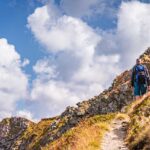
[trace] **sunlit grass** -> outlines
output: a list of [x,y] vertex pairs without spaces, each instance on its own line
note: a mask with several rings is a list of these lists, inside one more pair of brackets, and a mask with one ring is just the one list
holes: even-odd
[[65,133],[60,138],[49,145],[49,150],[99,150],[100,148],[100,144],[105,132],[109,130],[109,127],[110,123],[115,116],[115,114],[109,114],[105,115],[97,115],[93,117],[88,118],[82,121],[75,127],[71,129]]

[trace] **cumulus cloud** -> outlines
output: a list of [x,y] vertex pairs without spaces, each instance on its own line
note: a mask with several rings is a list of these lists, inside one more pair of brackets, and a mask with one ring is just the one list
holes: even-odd
[[121,70],[128,69],[133,66],[137,57],[144,52],[144,50],[148,48],[150,44],[150,33],[149,35],[150,27],[150,15],[149,17],[150,11],[150,4],[143,3],[136,1],[132,1],[130,2],[122,2],[122,3],[119,10],[117,15],[118,17],[117,28],[113,30],[107,31],[102,31],[101,29],[97,30],[102,36],[103,37],[102,42],[97,45],[96,52],[99,55],[106,54],[104,55],[113,54],[119,54],[121,62],[119,63]]
[[[34,13],[28,17],[28,20],[29,26],[33,32],[36,38],[43,44],[44,44],[49,51],[55,51],[53,52],[63,51],[65,50],[70,51],[76,49],[76,54],[77,52],[79,56],[83,54],[81,53],[83,50],[79,52],[80,49],[88,45],[94,46],[100,39],[100,37],[95,33],[94,33],[93,29],[86,24],[86,23],[79,19],[64,15],[64,16],[59,17],[51,5],[50,9],[48,4],[47,5],[40,8],[37,8]],[[91,53],[93,51],[87,51],[87,53]],[[40,23],[39,21],[40,18]]]
[[22,64],[20,56],[16,51],[14,46],[8,43],[6,39],[0,39],[0,119],[4,118],[2,117],[7,117],[12,115],[15,111],[16,107],[16,103],[21,99],[26,98],[27,95],[28,81],[27,75],[22,71],[22,67],[21,69]]
[[34,81],[33,88],[31,95],[30,109],[35,113],[37,110],[38,108],[38,114],[35,116],[39,118],[43,117],[48,117],[60,114],[64,109],[64,108],[68,106],[68,104],[73,105],[75,104],[75,102],[79,101],[79,97],[78,97],[62,82],[52,81],[54,80],[46,81],[46,82],[39,80],[41,79],[37,79]]
[[108,87],[115,76],[125,69],[129,68],[133,65],[136,58],[149,46],[150,40],[150,16],[149,18],[150,10],[150,5],[136,1],[126,2],[122,2],[117,14],[117,27],[112,30],[104,31],[100,28],[94,29],[78,16],[87,14],[75,14],[72,10],[70,5],[76,3],[77,6],[81,2],[88,6],[84,6],[83,10],[89,9],[98,2],[96,1],[90,1],[86,3],[83,1],[70,2],[66,0],[62,0],[61,6],[68,11],[65,15],[55,6],[51,3],[36,9],[35,12],[28,17],[28,26],[37,40],[44,46],[49,54],[50,55],[38,61],[33,68],[37,76],[32,85],[30,107],[29,109],[36,114],[38,108],[38,113],[37,117],[39,118],[43,116],[52,116],[61,113],[67,105],[72,105],[81,100],[86,99],[100,93],[104,88]]
[[116,41],[118,45],[118,48],[121,52],[123,64],[126,68],[133,65],[136,58],[146,49],[150,46],[150,4],[143,3],[136,1],[131,1],[133,2],[122,3],[120,10],[118,14],[118,20],[117,37],[116,35],[117,40]]
[[[34,10],[36,11],[28,17],[28,26],[39,43],[43,45],[47,52],[47,56],[37,61],[33,68],[36,75],[36,78],[32,81],[30,94],[28,96],[28,78],[22,68],[31,62],[26,58],[22,63],[20,55],[16,51],[14,46],[8,43],[6,39],[0,39],[0,115],[0,119],[14,115],[28,118],[33,120],[33,118],[39,119],[44,117],[48,117],[60,114],[68,105],[74,105],[79,101],[87,99],[100,93],[105,88],[109,86],[113,78],[123,70],[132,66],[136,58],[149,46],[150,40],[150,4],[142,3],[137,1],[123,2],[119,1],[120,5],[119,9],[116,8],[115,0],[111,1],[107,0],[91,0],[87,1],[83,0],[61,0],[60,5],[57,6],[50,2]],[[117,17],[117,25],[115,29],[107,30],[103,31],[100,27],[95,29],[85,22],[89,19],[100,16],[107,17]],[[28,99],[22,109],[15,106],[23,99]],[[43,4],[48,0],[42,0]]]
[[17,116],[15,117],[21,117],[31,120],[33,120],[33,115],[31,114],[32,113],[26,110],[20,110],[18,111],[17,111],[15,115]]
[[24,67],[30,64],[30,63],[29,59],[25,58],[22,64],[22,67]]
[[[40,8],[37,8],[33,14],[28,17],[28,26],[31,30],[40,43],[47,48],[47,50],[50,54],[50,56],[44,59],[38,61],[33,68],[37,75],[37,78],[33,82],[33,87],[31,93],[31,102],[32,104],[30,108],[33,112],[33,106],[40,109],[39,115],[45,114],[45,116],[57,114],[64,110],[67,105],[72,105],[81,100],[89,98],[97,94],[110,82],[110,78],[112,78],[120,71],[117,64],[119,60],[119,55],[115,54],[107,56],[105,55],[96,56],[95,49],[97,44],[101,42],[102,38],[98,33],[85,22],[78,18],[70,16],[64,15],[60,15],[57,9],[49,4]],[[109,60],[110,57],[113,60]]]

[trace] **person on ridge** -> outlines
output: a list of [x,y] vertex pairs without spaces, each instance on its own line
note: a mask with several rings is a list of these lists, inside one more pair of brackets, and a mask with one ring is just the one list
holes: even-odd
[[135,99],[137,99],[141,97],[143,95],[149,90],[150,90],[150,77],[149,72],[146,66],[142,64],[142,63],[141,59],[137,59],[136,61],[136,65],[133,67],[132,72],[131,80],[131,84],[134,89],[134,93]]

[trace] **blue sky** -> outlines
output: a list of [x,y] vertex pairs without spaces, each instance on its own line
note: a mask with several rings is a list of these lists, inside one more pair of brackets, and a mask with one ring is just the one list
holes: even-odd
[[[32,80],[35,76],[32,67],[36,62],[39,59],[43,57],[47,54],[43,49],[45,48],[39,44],[33,36],[31,32],[27,27],[27,19],[29,15],[33,13],[36,8],[44,5],[44,2],[35,0],[32,3],[28,0],[19,0],[21,1],[13,0],[3,0],[1,1],[0,2],[0,27],[1,25],[0,33],[0,37],[7,38],[8,42],[12,44],[16,47],[17,52],[21,55],[22,59],[27,57],[30,61],[30,65],[25,66],[25,72],[30,75],[31,79]],[[98,15],[89,18],[85,16],[85,17],[82,18],[91,26],[95,28],[98,27],[105,30],[113,28],[116,26],[115,21],[113,21],[117,18],[112,18],[110,17],[106,14],[100,16]],[[117,0],[119,1],[113,2],[111,6],[118,8],[121,2],[121,0]],[[60,6],[60,0],[56,0],[55,3],[56,5]]]
[[43,49],[36,41],[33,37],[29,29],[28,31],[27,24],[27,17],[33,12],[36,7],[42,6],[42,3],[36,1],[35,0],[33,4],[30,4],[29,1],[25,0],[18,0],[20,1],[12,0],[4,0],[0,1],[0,28],[1,26],[0,33],[0,37],[7,38],[8,42],[14,45],[15,45],[17,52],[21,54],[22,59],[24,58],[28,58],[30,61],[31,65],[26,66],[26,67],[25,71],[30,74],[32,74],[32,65],[36,63],[36,60],[40,58],[44,55],[43,50]]
[[[6,117],[14,115],[26,117],[30,119],[37,120],[44,117],[50,117],[59,114],[69,105],[74,105],[78,102],[92,97],[98,94],[110,85],[115,76],[122,72],[123,70],[131,68],[134,65],[135,59],[149,47],[150,39],[150,0],[144,0],[139,1],[133,0],[112,0],[111,2],[108,0],[55,0],[57,1],[49,0],[0,0],[0,7],[0,75],[0,119]],[[7,99],[6,103],[3,99]]]
[[[27,18],[30,14],[34,12],[35,8],[39,7],[43,5],[45,5],[41,2],[36,0],[33,0],[33,2],[29,2],[28,0],[18,0],[20,1],[14,0],[1,0],[0,3],[0,25],[1,27],[0,32],[0,36],[8,39],[9,43],[11,43],[15,46],[17,51],[21,54],[22,58],[29,58],[30,60],[31,65],[27,66],[25,71],[28,73],[32,74],[33,73],[32,69],[32,65],[34,65],[38,59],[44,57],[42,56],[46,55],[44,51],[43,50],[44,48],[38,43],[36,41],[33,37],[31,32],[30,31],[27,27]],[[99,27],[104,30],[110,29],[116,27],[116,17],[112,18],[106,13],[107,14],[99,15],[94,16],[96,17],[87,18],[87,17],[83,18],[90,26],[95,27],[93,28]],[[110,5],[117,9],[118,9],[121,3],[121,0],[117,0],[111,4],[110,2]],[[141,2],[150,3],[150,0],[140,0]],[[61,0],[55,0],[56,4],[59,5],[60,1]]]

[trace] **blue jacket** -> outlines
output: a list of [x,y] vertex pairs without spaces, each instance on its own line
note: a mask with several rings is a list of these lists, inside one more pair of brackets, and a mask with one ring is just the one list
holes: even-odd
[[[136,81],[136,69],[135,69],[137,65],[135,65],[132,70],[131,81],[131,85],[134,86],[134,82]],[[149,72],[146,66],[144,65],[143,65],[146,77],[147,81],[147,85],[150,86],[150,77]]]

